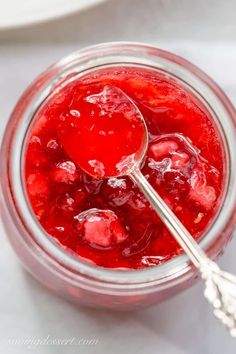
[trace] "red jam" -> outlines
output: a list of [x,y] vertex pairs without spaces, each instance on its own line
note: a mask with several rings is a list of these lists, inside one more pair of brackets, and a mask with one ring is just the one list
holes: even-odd
[[[128,100],[118,94],[112,98],[111,105],[104,107],[101,97],[113,86],[123,91],[136,105],[145,118],[149,134],[149,148],[141,171],[195,238],[199,238],[203,233],[216,213],[219,204],[223,183],[223,155],[217,130],[202,104],[193,94],[178,83],[160,73],[139,68],[121,67],[113,67],[108,69],[100,69],[75,80],[61,88],[56,89],[53,95],[43,106],[37,115],[30,134],[27,148],[25,173],[28,195],[34,212],[43,228],[67,251],[75,253],[84,260],[102,267],[136,269],[157,265],[179,254],[182,250],[151,208],[143,195],[128,177],[98,179],[97,176],[115,175],[114,160],[125,152],[127,156],[132,155],[139,147],[143,132],[140,126],[131,127],[130,114],[136,115]],[[99,138],[100,151],[95,152],[107,157],[101,167],[97,162],[87,163],[94,160],[93,148],[97,143]],[[80,138],[78,132],[82,129],[90,131],[90,139]],[[103,138],[109,135],[114,148],[108,150]],[[109,125],[109,114],[116,116],[116,124]],[[99,117],[102,126],[96,125]],[[125,135],[132,130],[132,136]],[[90,173],[95,177],[90,177],[85,171]],[[83,171],[79,166],[82,160]],[[91,130],[95,129],[91,139]]]

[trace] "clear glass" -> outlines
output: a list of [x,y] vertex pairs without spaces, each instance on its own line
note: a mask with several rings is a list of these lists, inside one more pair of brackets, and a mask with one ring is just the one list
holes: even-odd
[[191,285],[197,277],[197,272],[190,262],[187,256],[183,254],[161,265],[147,269],[131,271],[122,271],[106,269],[88,264],[67,253],[50,238],[39,225],[34,216],[29,205],[25,194],[23,172],[25,143],[27,132],[35,114],[43,102],[57,85],[61,85],[64,79],[69,75],[71,80],[76,75],[81,75],[89,71],[103,67],[118,65],[140,66],[156,70],[179,81],[195,93],[211,114],[220,132],[225,155],[225,186],[220,208],[212,223],[201,239],[200,244],[212,259],[220,255],[231,236],[236,223],[236,165],[233,161],[236,148],[236,111],[228,99],[221,90],[206,74],[190,63],[175,55],[159,49],[142,44],[113,42],[102,44],[83,49],[64,58],[41,74],[27,89],[21,97],[12,113],[5,131],[1,152],[1,183],[3,200],[2,215],[5,228],[12,245],[25,267],[39,280],[57,293],[76,303],[119,309],[134,309],[150,305],[161,301]]

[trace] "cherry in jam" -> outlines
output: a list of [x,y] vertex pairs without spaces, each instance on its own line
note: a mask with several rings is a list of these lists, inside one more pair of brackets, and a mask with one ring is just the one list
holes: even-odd
[[[112,105],[104,110],[101,100],[112,87],[118,88],[134,102],[144,117],[148,128],[149,145],[142,169],[144,175],[190,232],[197,239],[202,235],[217,211],[223,183],[223,157],[219,136],[211,117],[206,111],[201,102],[189,91],[171,79],[154,71],[139,68],[115,67],[95,71],[71,82],[55,92],[38,113],[30,133],[25,160],[26,164],[25,173],[27,192],[34,212],[42,226],[66,251],[75,253],[82,259],[102,267],[132,269],[143,268],[159,264],[179,254],[182,250],[162,223],[138,188],[126,177],[98,179],[98,175],[107,174],[115,175],[114,162],[125,150],[127,155],[135,153],[143,133],[139,126],[134,129],[132,139],[127,139],[126,134],[130,129],[130,122],[126,114],[133,112],[128,100],[122,101],[123,96],[112,97]],[[90,129],[100,129],[96,133],[103,131],[114,143],[112,150],[107,151],[103,133],[99,137],[100,154],[106,153],[106,160],[102,167],[95,163],[91,165],[86,162],[94,160],[93,149],[95,142]],[[117,125],[109,126],[109,115],[115,101]],[[89,139],[80,139],[77,128],[89,130]],[[89,176],[85,171],[92,173],[94,177]],[[83,171],[79,166],[82,160]],[[96,125],[99,118],[101,126]],[[86,159],[88,150],[91,155]]]

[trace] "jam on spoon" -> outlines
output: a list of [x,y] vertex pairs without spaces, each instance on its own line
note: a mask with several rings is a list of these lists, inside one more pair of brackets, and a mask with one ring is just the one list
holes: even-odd
[[147,136],[146,126],[140,118],[141,114],[133,103],[120,89],[107,85],[103,87],[90,86],[90,92],[89,96],[81,97],[84,101],[84,113],[68,117],[60,122],[58,130],[61,142],[65,150],[72,160],[76,164],[87,173],[96,178],[104,178],[115,177],[128,174],[129,170],[134,168],[140,159],[143,158],[147,148]]

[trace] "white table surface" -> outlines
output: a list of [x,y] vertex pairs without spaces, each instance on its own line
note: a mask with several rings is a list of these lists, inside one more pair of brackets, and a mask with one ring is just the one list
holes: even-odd
[[[236,343],[214,318],[202,296],[202,285],[198,284],[172,299],[152,308],[133,313],[120,313],[76,307],[55,296],[39,284],[21,268],[9,244],[0,223],[1,242],[0,255],[0,352],[6,354],[20,354],[35,353],[39,354],[90,353],[123,353],[150,354],[154,353],[177,354],[236,354]],[[114,40],[132,40],[150,43],[177,53],[192,61],[211,75],[222,87],[236,105],[236,26],[235,22],[236,2],[232,0],[202,0],[198,1],[186,0],[112,0],[90,10],[46,24],[0,33],[0,138],[12,107],[23,90],[43,69],[61,57],[88,44]],[[85,345],[51,345],[31,346],[10,344],[10,340],[27,338],[36,339],[46,339],[49,335],[51,339],[67,339],[71,338],[98,339],[98,344],[93,346]],[[233,239],[219,263],[225,269],[236,273],[236,238]]]

